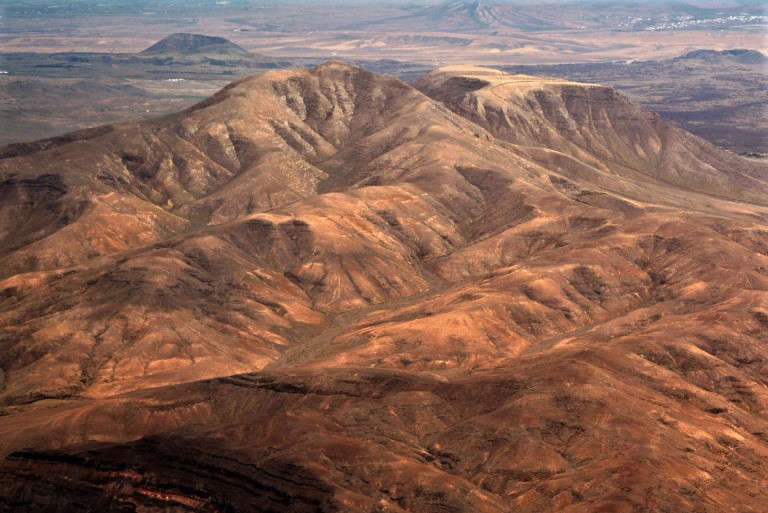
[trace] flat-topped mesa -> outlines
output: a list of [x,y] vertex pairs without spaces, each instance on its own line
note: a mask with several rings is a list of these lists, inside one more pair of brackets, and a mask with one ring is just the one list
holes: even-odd
[[228,54],[249,55],[248,51],[227,39],[220,37],[215,37],[198,34],[186,33],[174,33],[163,39],[141,52],[143,55],[174,54],[188,55],[197,54],[215,54],[219,55]]
[[768,197],[768,181],[755,167],[691,134],[666,123],[656,114],[642,110],[612,88],[551,78],[507,74],[498,70],[473,66],[450,66],[438,69],[413,83],[417,89],[492,133],[498,138],[524,147],[542,149],[528,154],[535,158],[543,150],[567,155],[609,173],[641,180],[652,178],[687,189],[730,198],[765,204]]
[[[414,86],[432,98],[442,102],[454,111],[481,125],[500,138],[516,144],[545,147],[568,153],[582,153],[582,149],[599,157],[612,157],[609,148],[595,142],[606,139],[604,131],[613,129],[616,120],[632,125],[654,123],[656,118],[634,106],[612,89],[594,84],[587,84],[552,78],[508,74],[498,70],[473,66],[450,66],[436,70],[417,81]],[[652,141],[651,150],[659,148],[658,141]]]
[[458,88],[451,85],[457,86],[463,83],[469,87],[469,91],[474,91],[473,85],[479,85],[484,82],[484,87],[490,87],[495,89],[501,86],[505,86],[523,91],[536,88],[545,88],[549,86],[564,85],[572,85],[582,87],[602,87],[598,85],[581,83],[555,78],[542,77],[518,74],[512,75],[496,69],[486,67],[466,65],[452,65],[439,68],[424,76],[415,83],[416,87],[424,92],[440,90],[445,94],[458,92]]
[[757,50],[741,49],[717,50],[701,49],[688,52],[676,58],[676,60],[689,60],[706,61],[716,63],[728,60],[737,62],[741,64],[753,65],[768,64],[768,56]]

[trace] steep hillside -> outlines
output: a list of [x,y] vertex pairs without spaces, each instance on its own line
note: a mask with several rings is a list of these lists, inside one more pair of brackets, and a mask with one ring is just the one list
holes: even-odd
[[737,153],[768,152],[768,69],[763,63],[767,58],[761,53],[753,50],[737,49],[719,51],[701,49],[671,59],[644,61],[627,61],[544,66],[505,66],[498,68],[508,73],[567,78],[572,81],[598,83],[610,86],[627,95],[632,102],[660,115],[666,121],[671,122],[721,147]]
[[424,512],[761,511],[768,471],[768,180],[764,170],[671,126],[605,87],[511,75],[480,68],[444,68],[419,80],[417,88],[336,61],[309,70],[272,71],[237,82],[187,111],[140,124],[114,125],[0,150],[0,388],[0,505],[8,511],[273,511]]
[[536,147],[565,154],[620,178],[623,186],[626,179],[639,180],[646,193],[649,179],[687,189],[732,199],[768,204],[768,180],[761,170],[739,158],[728,154],[706,142],[666,123],[657,116],[642,111],[612,89],[604,87],[522,75],[511,75],[485,68],[449,67],[435,71],[413,84],[426,94],[444,103],[454,111],[486,128],[499,138],[519,145]]

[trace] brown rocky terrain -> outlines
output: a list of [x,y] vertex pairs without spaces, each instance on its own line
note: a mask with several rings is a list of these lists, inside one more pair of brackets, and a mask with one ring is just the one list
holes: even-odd
[[765,168],[730,154],[634,106],[611,88],[468,67],[441,68],[411,86],[338,62],[303,71],[272,71],[239,81],[185,112],[142,123],[112,125],[0,149],[0,449],[0,509],[7,511],[187,511],[507,512],[761,511],[768,496],[768,178]]
[[694,50],[672,59],[661,60],[543,66],[500,66],[501,70],[510,73],[567,78],[574,81],[604,84],[615,88],[644,109],[659,113],[666,120],[676,123],[688,131],[726,149],[742,154],[768,153],[768,66],[768,57],[761,52],[743,49],[718,50]]

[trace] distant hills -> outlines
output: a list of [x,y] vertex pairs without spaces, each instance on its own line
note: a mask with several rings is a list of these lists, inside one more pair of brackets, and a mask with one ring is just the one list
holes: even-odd
[[[230,81],[267,69],[284,68],[299,65],[297,60],[277,59],[249,51],[225,38],[191,33],[175,33],[158,41],[148,42],[145,50],[133,53],[81,52],[39,53],[0,53],[3,80],[0,84],[0,145],[55,135],[109,121],[124,121],[176,111],[211,94]],[[137,87],[133,81],[142,78],[154,86],[145,88]]]
[[[562,31],[590,29],[607,29],[624,32],[691,29],[737,26],[749,23],[762,22],[763,11],[754,4],[729,5],[721,4],[716,7],[712,4],[671,1],[645,2],[620,2],[612,0],[595,0],[575,2],[556,0],[549,2],[513,2],[501,0],[449,0],[444,2],[430,3],[405,10],[394,17],[374,17],[351,24],[349,28],[354,29],[364,26],[385,28],[396,22],[399,30],[416,30],[439,31],[468,34],[478,34],[496,31],[494,35],[515,33],[528,34],[549,30]],[[611,12],[611,16],[594,16],[590,13],[595,10]]]
[[680,60],[719,60],[726,59],[738,62],[744,64],[763,64],[768,63],[768,57],[759,51],[744,49],[732,49],[719,51],[715,50],[701,49],[689,52],[679,57]]
[[289,67],[292,63],[284,61],[280,63],[274,59],[264,55],[251,52],[225,38],[191,33],[175,33],[166,37],[139,53],[132,56],[145,60],[148,60],[156,64],[165,65],[173,63],[187,65],[198,63],[229,67],[236,66],[264,68]]
[[174,33],[158,42],[141,52],[142,55],[175,54],[187,55],[202,54],[229,55],[237,55],[242,56],[253,55],[248,51],[225,38],[188,33]]

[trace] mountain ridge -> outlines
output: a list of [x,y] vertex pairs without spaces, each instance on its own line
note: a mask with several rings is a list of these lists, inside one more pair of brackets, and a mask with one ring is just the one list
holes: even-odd
[[307,70],[272,71],[233,83],[210,99],[180,113],[137,124],[122,124],[6,151],[0,162],[2,265],[7,275],[0,283],[1,387],[0,504],[58,511],[76,502],[86,511],[107,503],[136,509],[323,511],[568,511],[663,509],[719,511],[728,503],[756,513],[767,468],[765,366],[768,359],[768,210],[763,169],[716,148],[636,108],[610,88],[467,67],[439,69],[412,87],[338,61]]
[[745,64],[765,64],[768,60],[768,56],[756,50],[742,49],[714,50],[701,49],[699,50],[694,50],[676,58],[682,60],[698,59],[702,60],[731,59],[737,62]]

